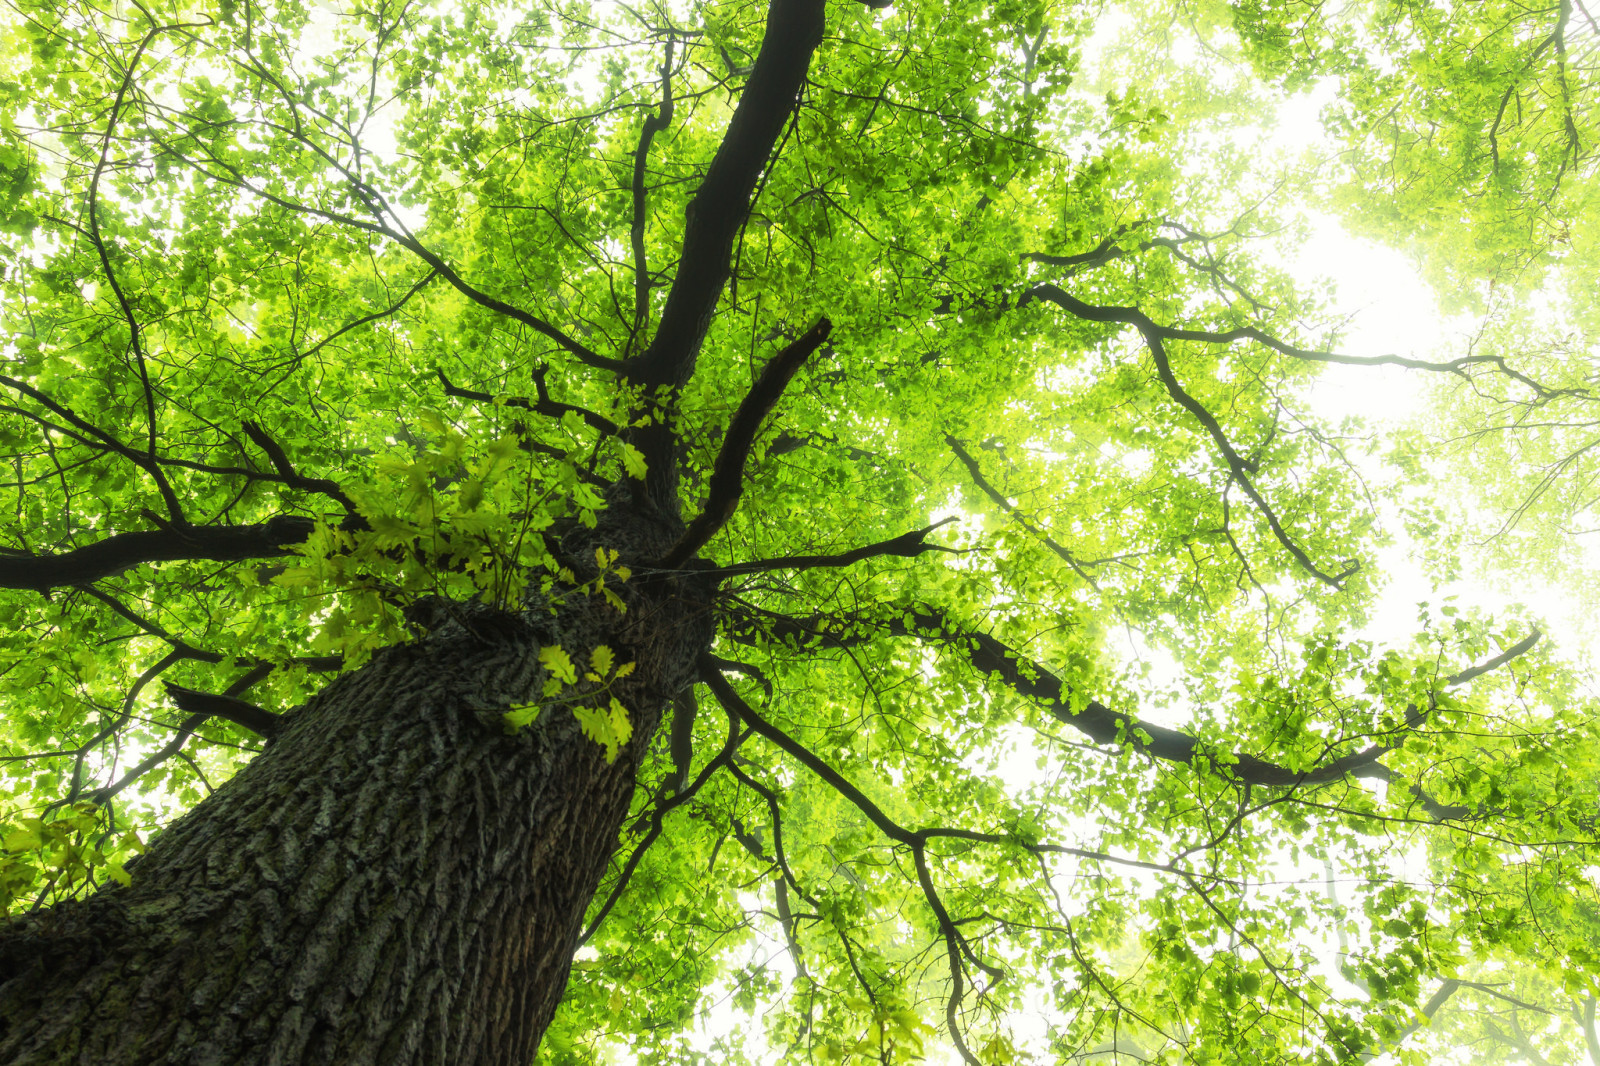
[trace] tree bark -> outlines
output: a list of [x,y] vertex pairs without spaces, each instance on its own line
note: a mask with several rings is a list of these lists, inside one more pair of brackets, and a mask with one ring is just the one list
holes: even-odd
[[[562,996],[586,907],[602,876],[630,802],[637,767],[667,703],[690,681],[696,656],[709,645],[711,624],[701,584],[633,582],[625,616],[579,592],[559,615],[501,616],[497,635],[452,623],[418,644],[389,649],[333,684],[286,720],[281,734],[240,773],[163,834],[130,869],[133,883],[0,927],[0,1062],[11,1064],[457,1064],[527,1066]],[[635,734],[615,762],[580,732],[568,705],[547,706],[529,730],[507,737],[499,717],[511,705],[537,701],[545,679],[538,646],[559,642],[577,658],[606,642],[636,671],[611,689],[628,707]]]

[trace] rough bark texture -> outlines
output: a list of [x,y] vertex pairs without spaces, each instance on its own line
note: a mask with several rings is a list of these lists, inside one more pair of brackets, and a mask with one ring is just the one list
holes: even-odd
[[[577,590],[549,609],[513,618],[453,604],[435,615],[449,620],[424,641],[388,651],[336,682],[288,720],[262,755],[165,833],[131,870],[134,883],[0,928],[0,1064],[271,1066],[422,1063],[527,1066],[564,991],[584,912],[602,876],[630,802],[637,767],[667,705],[692,683],[698,658],[710,648],[713,578],[686,545],[670,567],[655,566],[683,536],[671,404],[647,408],[652,419],[621,431],[648,459],[644,484],[614,485],[598,531],[575,531],[561,554],[575,566],[603,545],[644,574],[628,584],[625,616]],[[546,324],[478,293],[474,300],[554,336],[587,363],[623,371],[628,384],[672,397],[689,379],[730,271],[731,249],[823,35],[823,0],[771,0],[763,45],[723,140],[689,208],[679,267],[648,350],[626,365],[600,359]],[[583,737],[567,704],[552,706],[523,735],[505,737],[500,715],[542,694],[539,646],[557,643],[580,659],[601,642],[636,669],[611,692],[627,706],[634,731],[626,752],[609,765],[600,746]],[[91,581],[149,559],[270,556],[297,539],[270,524],[208,535],[231,541],[200,544],[197,534],[127,534],[57,559],[60,580]],[[50,587],[19,570],[12,587]],[[401,239],[448,278],[443,264]]]
[[[703,584],[635,582],[626,616],[586,596],[571,597],[559,613],[483,619],[469,631],[452,622],[418,644],[391,649],[338,681],[295,714],[267,750],[170,830],[131,869],[134,883],[14,924],[0,936],[0,1063],[35,1064],[507,1064],[526,1066],[562,995],[584,912],[605,868],[630,801],[637,764],[670,698],[685,685],[710,633]],[[628,707],[636,733],[622,756],[608,766],[602,747],[583,737],[567,707],[550,707],[520,736],[505,736],[499,716],[510,704],[534,701],[544,684],[537,647],[557,641],[572,650],[609,642],[637,671],[614,690]]]

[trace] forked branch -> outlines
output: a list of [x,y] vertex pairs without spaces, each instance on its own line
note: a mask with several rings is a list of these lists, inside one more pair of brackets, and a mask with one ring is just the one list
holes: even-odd
[[597,413],[581,407],[551,400],[544,380],[548,369],[542,368],[533,375],[538,397],[533,401],[523,397],[499,396],[477,390],[461,388],[453,384],[442,369],[435,370],[447,396],[489,404],[496,404],[528,410],[558,420],[568,413],[574,414],[603,435],[614,436],[622,431],[617,424]]
[[669,569],[679,567],[696,555],[733,515],[742,494],[744,469],[761,426],[798,370],[827,338],[832,328],[828,318],[823,319],[772,358],[741,402],[730,423],[709,480],[707,497],[700,513],[689,525],[677,543],[654,566]]
[[980,1060],[968,1048],[958,1022],[958,1011],[965,993],[965,969],[962,958],[966,945],[937,892],[927,865],[926,852],[929,832],[908,830],[893,820],[869,798],[816,754],[760,715],[742,699],[722,675],[709,657],[702,657],[700,677],[731,716],[742,720],[755,732],[772,742],[815,774],[853,805],[888,838],[911,849],[919,883],[946,943],[951,979],[951,991],[946,1004],[947,1029],[962,1058],[972,1066],[981,1066]]
[[[168,759],[180,755],[186,743],[201,726],[216,714],[210,708],[191,712],[178,727],[176,733],[165,745],[142,760],[114,782],[91,793],[88,799],[96,804],[103,805]],[[273,668],[270,664],[261,664],[251,668],[229,685],[220,697],[211,694],[210,699],[237,697],[270,674]]]
[[1159,379],[1170,396],[1196,419],[1217,447],[1232,477],[1249,497],[1277,540],[1306,572],[1333,588],[1341,590],[1345,579],[1359,569],[1359,563],[1353,563],[1338,573],[1331,574],[1318,567],[1303,548],[1291,537],[1272,508],[1254,484],[1253,475],[1257,473],[1257,464],[1239,454],[1214,416],[1181,385],[1171,367],[1165,345],[1166,339],[1203,339],[1192,331],[1179,331],[1159,326],[1139,309],[1131,307],[1089,305],[1049,283],[1034,287],[1026,296],[1053,303],[1077,317],[1087,321],[1132,325],[1139,330],[1154,361]]
[[[630,418],[629,442],[643,455],[647,468],[640,496],[673,515],[678,510],[677,435],[673,425],[677,392],[692,378],[703,342],[731,273],[734,247],[782,133],[806,83],[811,56],[824,37],[826,3],[821,0],[770,0],[761,47],[723,138],[687,208],[680,258],[654,333],[644,350],[626,360],[624,378],[644,395],[640,410]],[[704,543],[703,539],[680,557],[686,561]],[[712,532],[727,518],[705,520]]]
[[766,27],[758,55],[726,131],[700,185],[686,209],[686,223],[679,266],[664,305],[657,331],[646,349],[627,363],[629,382],[643,387],[680,387],[690,378],[703,340],[730,274],[734,241],[749,212],[753,194],[806,80],[811,56],[823,38],[825,6],[822,0],[770,0]]
[[729,732],[722,748],[701,770],[692,783],[659,801],[650,814],[651,824],[644,837],[629,855],[605,901],[596,912],[578,940],[579,947],[586,944],[596,933],[625,891],[640,863],[663,830],[666,816],[674,810],[689,803],[718,769],[731,766],[731,760],[748,733],[741,731],[739,718],[729,711]]
[[161,462],[152,446],[148,452],[141,452],[125,444],[112,433],[93,424],[40,390],[22,381],[5,376],[0,376],[0,384],[30,398],[56,415],[90,440],[91,447],[96,440],[107,449],[122,456],[146,472],[162,498],[174,523],[181,524],[187,523],[183,511],[175,493],[161,468]]
[[305,477],[297,472],[281,445],[274,439],[257,423],[247,420],[242,423],[243,431],[268,457],[282,481],[287,487],[323,494],[341,505],[350,516],[356,517],[358,513],[355,504],[343,491],[337,483],[329,479]]

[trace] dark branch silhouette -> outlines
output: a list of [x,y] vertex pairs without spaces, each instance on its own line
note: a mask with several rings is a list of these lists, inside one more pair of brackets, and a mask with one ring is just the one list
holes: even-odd
[[664,60],[661,68],[662,88],[662,101],[659,111],[645,119],[635,153],[632,186],[632,201],[633,217],[630,229],[630,242],[634,259],[635,281],[635,307],[628,342],[629,353],[647,324],[651,284],[645,242],[647,206],[645,181],[650,149],[656,134],[666,130],[672,122],[674,110],[671,79],[675,38],[669,35],[666,43]]
[[662,832],[666,815],[689,802],[710,779],[717,770],[731,765],[731,761],[747,733],[741,733],[739,719],[730,712],[728,736],[722,748],[701,770],[692,783],[657,803],[650,814],[651,824],[644,837],[625,861],[607,898],[578,939],[579,947],[591,939],[624,893],[634,873],[650,847]]
[[451,382],[443,370],[436,368],[435,372],[448,396],[490,404],[500,403],[505,406],[526,409],[538,414],[557,419],[569,412],[576,414],[593,428],[605,435],[617,435],[622,431],[614,422],[597,413],[578,406],[550,400],[545,383],[546,368],[541,368],[534,376],[538,399],[532,400],[522,397],[497,397],[490,393],[458,387]]
[[282,447],[257,422],[243,421],[242,426],[245,433],[268,457],[284,484],[289,487],[323,494],[341,505],[350,516],[357,517],[357,506],[343,491],[337,483],[329,479],[304,477],[297,472]]
[[955,520],[952,516],[926,527],[892,538],[833,555],[797,555],[733,564],[704,572],[716,575],[737,575],[782,570],[799,570],[829,567],[844,567],[871,558],[887,556],[909,558],[931,551],[955,553],[959,550],[939,545],[926,543],[926,537],[935,530]]
[[184,513],[174,491],[161,469],[161,462],[152,446],[148,452],[142,452],[128,446],[113,434],[94,425],[34,387],[23,382],[6,376],[0,376],[0,384],[12,389],[34,400],[70,424],[83,434],[100,442],[107,448],[132,462],[149,475],[166,505],[173,522],[180,524],[185,523]]
[[966,468],[975,484],[1004,512],[1020,524],[1031,534],[1038,538],[1090,585],[1099,588],[1094,579],[1075,556],[1062,545],[1032,523],[998,491],[984,475],[975,458],[967,451],[962,442],[947,434],[945,440]]
[[[174,735],[165,745],[142,760],[113,783],[90,793],[89,800],[99,805],[104,805],[121,792],[170,758],[181,754],[183,747],[198,729],[215,715],[209,709],[189,714],[178,727]],[[259,664],[242,675],[225,690],[222,697],[236,697],[266,677],[274,668],[268,664]]]
[[223,718],[268,739],[276,735],[283,722],[281,716],[234,696],[204,692],[184,687],[171,682],[163,682],[166,689],[178,709],[191,713]]
[[[1191,765],[1204,756],[1217,770],[1244,784],[1268,787],[1302,787],[1332,783],[1350,775],[1394,782],[1395,774],[1376,760],[1395,748],[1392,744],[1377,744],[1300,771],[1248,753],[1228,752],[1183,731],[1151,723],[1076,692],[1045,666],[990,635],[955,623],[940,608],[924,605],[876,620],[862,617],[798,619],[768,614],[750,626],[766,639],[843,647],[859,641],[861,632],[874,629],[947,647],[964,657],[978,673],[997,680],[1043,707],[1051,716],[1101,744],[1126,744],[1155,759]],[[1499,667],[1528,652],[1541,637],[1538,631],[1488,661],[1441,680],[1444,687],[1459,684]],[[1394,740],[1422,725],[1427,713],[1411,710],[1405,724],[1384,735]],[[1468,811],[1434,804],[1429,812],[1450,810],[1456,818]],[[735,639],[751,635],[734,632]]]
[[965,943],[938,894],[925,860],[928,834],[907,829],[890,818],[869,798],[808,748],[762,717],[739,696],[709,658],[701,658],[701,678],[731,716],[737,717],[819,777],[859,810],[888,838],[911,849],[919,883],[946,942],[952,985],[946,1008],[947,1030],[958,1051],[971,1066],[981,1066],[980,1062],[967,1046],[956,1015],[965,993],[965,969],[961,961]]
[[812,54],[823,38],[825,5],[821,0],[772,0],[759,53],[728,126],[701,183],[687,207],[684,235],[678,266],[654,335],[645,350],[627,360],[625,376],[628,383],[642,390],[641,410],[630,422],[645,421],[630,431],[630,441],[644,456],[648,469],[643,496],[668,513],[677,512],[676,436],[672,422],[676,393],[692,376],[700,349],[730,275],[734,241],[749,215],[755,191],[803,88]]
[[1019,302],[1020,307],[1031,297],[1053,303],[1077,317],[1087,321],[1133,325],[1141,332],[1155,364],[1158,376],[1170,396],[1197,420],[1216,445],[1233,478],[1250,498],[1278,541],[1308,573],[1336,590],[1342,588],[1344,580],[1359,569],[1359,564],[1353,563],[1338,573],[1331,574],[1318,567],[1306,552],[1289,534],[1273,509],[1255,486],[1252,476],[1257,472],[1257,464],[1238,453],[1213,415],[1182,387],[1172,369],[1164,344],[1165,339],[1204,339],[1198,336],[1178,337],[1174,335],[1193,331],[1175,331],[1156,325],[1145,313],[1131,307],[1089,305],[1053,285],[1045,284],[1033,287]]
[[0,552],[0,588],[26,589],[41,592],[60,587],[89,584],[146,563],[190,560],[229,561],[287,556],[314,531],[315,521],[303,516],[278,516],[259,524],[236,526],[167,526],[158,530],[118,533],[86,546],[58,553]]
[[827,338],[832,328],[830,320],[823,318],[808,331],[787,346],[770,360],[740,404],[730,423],[709,479],[707,497],[700,513],[689,525],[677,543],[654,565],[661,568],[677,568],[694,556],[733,515],[743,491],[744,468],[762,424],[797,371]]

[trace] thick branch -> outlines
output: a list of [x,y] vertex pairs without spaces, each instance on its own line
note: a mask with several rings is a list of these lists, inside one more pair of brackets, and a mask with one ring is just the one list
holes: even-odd
[[[1199,242],[1206,243],[1215,238],[1184,230],[1179,238],[1154,237],[1140,241],[1130,249],[1117,243],[1123,238],[1147,223],[1137,222],[1120,227],[1110,236],[1105,238],[1094,248],[1087,252],[1064,255],[1036,252],[1021,253],[1020,259],[1075,272],[1082,267],[1093,267],[1159,247],[1177,253],[1182,245]],[[1174,223],[1162,222],[1157,225],[1177,229]]]
[[282,725],[282,717],[237,697],[194,690],[169,682],[163,683],[177,708],[192,714],[200,714],[223,718],[268,739],[275,735]]
[[[776,616],[759,626],[770,637],[842,645],[852,642],[850,627],[874,627],[898,636],[907,636],[959,650],[978,673],[994,678],[1045,708],[1053,717],[1101,744],[1127,743],[1155,759],[1193,765],[1201,756],[1242,783],[1267,787],[1292,787],[1332,783],[1350,775],[1395,782],[1398,776],[1376,760],[1393,748],[1379,744],[1299,771],[1250,754],[1224,752],[1184,732],[1152,723],[1077,694],[1049,669],[988,634],[966,629],[952,622],[939,607],[925,606],[874,621],[854,619],[843,626],[831,626],[828,620],[803,620]],[[1527,652],[1541,638],[1537,632],[1491,660],[1442,680],[1446,686],[1464,683]],[[1413,788],[1433,817],[1462,817],[1466,809],[1438,805]],[[1414,728],[1424,716],[1413,713],[1404,728]]]
[[260,524],[243,526],[170,526],[157,530],[114,534],[101,541],[80,548],[54,554],[0,553],[0,588],[26,589],[42,592],[58,587],[89,584],[145,563],[186,560],[231,561],[292,555],[292,546],[304,541],[314,529],[314,520],[299,516],[279,516]]
[[644,407],[629,420],[648,419],[630,432],[629,441],[643,454],[648,470],[640,497],[671,515],[678,512],[677,437],[672,424],[672,406],[677,390],[692,377],[699,351],[730,273],[734,241],[748,215],[758,183],[804,86],[811,55],[823,37],[825,3],[821,0],[770,0],[767,24],[760,51],[725,134],[698,190],[688,205],[681,257],[655,333],[645,350],[627,361],[626,379],[645,393]]
[[679,267],[662,312],[660,324],[647,350],[630,362],[627,373],[632,383],[648,386],[681,386],[691,375],[698,352],[729,274],[734,240],[749,210],[752,194],[803,87],[812,54],[823,38],[825,4],[820,0],[771,0],[761,48],[726,132],[700,186],[686,210],[686,226]]
[[709,479],[707,497],[701,513],[691,522],[680,539],[656,565],[663,568],[676,568],[691,559],[732,516],[742,494],[744,468],[762,424],[799,368],[826,339],[831,331],[831,322],[823,317],[809,330],[782,350],[767,363],[757,380],[741,402],[730,423]]

